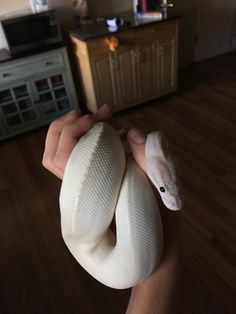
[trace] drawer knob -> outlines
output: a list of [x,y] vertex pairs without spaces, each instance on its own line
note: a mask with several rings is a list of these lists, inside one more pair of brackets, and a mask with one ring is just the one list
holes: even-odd
[[10,77],[10,73],[3,73],[3,75],[1,76],[5,77],[3,78]]
[[117,70],[119,68],[119,64],[118,59],[116,55],[112,55],[111,58],[113,69],[113,70]]
[[47,61],[46,64],[48,66],[53,65],[53,61]]
[[113,36],[110,36],[105,38],[105,43],[108,47],[111,52],[115,52],[117,49],[119,45],[119,41],[118,38],[117,38]]
[[133,54],[135,63],[140,63],[141,61],[141,53],[139,49],[137,47],[134,51],[133,49]]

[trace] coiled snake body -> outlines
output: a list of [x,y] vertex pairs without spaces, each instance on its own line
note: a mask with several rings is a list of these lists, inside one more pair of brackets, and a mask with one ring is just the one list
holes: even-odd
[[[61,221],[62,235],[67,246],[78,262],[97,280],[110,287],[119,289],[131,287],[145,280],[155,269],[161,257],[163,242],[162,222],[153,190],[146,176],[133,160],[126,161],[123,145],[115,130],[105,123],[96,123],[92,129],[79,140],[72,153],[66,166],[60,194]],[[111,231],[109,227],[115,215],[116,235]]]

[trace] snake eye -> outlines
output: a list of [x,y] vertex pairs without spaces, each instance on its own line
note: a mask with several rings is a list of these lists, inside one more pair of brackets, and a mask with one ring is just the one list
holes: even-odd
[[160,187],[160,190],[163,194],[165,192],[165,188],[164,187]]

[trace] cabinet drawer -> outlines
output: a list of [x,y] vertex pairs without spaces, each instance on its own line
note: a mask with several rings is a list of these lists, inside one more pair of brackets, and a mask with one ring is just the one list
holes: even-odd
[[163,23],[159,23],[142,27],[141,27],[135,31],[135,37],[136,41],[151,40],[156,38],[160,39],[161,37],[172,36],[174,35],[175,31],[175,22],[167,22],[169,23],[161,22]]
[[130,49],[133,47],[134,43],[134,31],[125,31],[127,32],[112,34],[108,35],[95,40],[88,41],[87,46],[89,55],[92,56],[96,56],[104,53],[106,54],[110,52],[108,45],[106,43],[106,38],[111,38],[112,36],[116,38],[118,40],[118,44],[117,51],[125,49]]
[[63,58],[63,54],[59,51],[54,53],[45,55],[43,54],[39,56],[22,59],[19,61],[17,60],[7,65],[0,67],[0,78],[1,84],[8,83],[21,79],[25,79],[34,75],[47,72],[58,68],[62,68],[64,65]]

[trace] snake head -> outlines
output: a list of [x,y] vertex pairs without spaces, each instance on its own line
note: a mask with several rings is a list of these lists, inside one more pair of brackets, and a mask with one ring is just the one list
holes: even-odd
[[166,207],[172,210],[179,210],[182,206],[182,202],[180,194],[180,185],[177,177],[176,170],[174,163],[170,160],[167,162],[157,157],[153,156],[154,157],[149,158],[148,165],[148,175],[154,185],[157,189],[163,202]]
[[177,170],[174,161],[171,159],[166,140],[164,137],[162,132],[153,132],[148,135],[145,150],[147,169],[147,173],[149,178],[157,189],[164,204],[168,209],[175,210],[179,210],[182,208],[182,204],[180,184],[177,174]]

